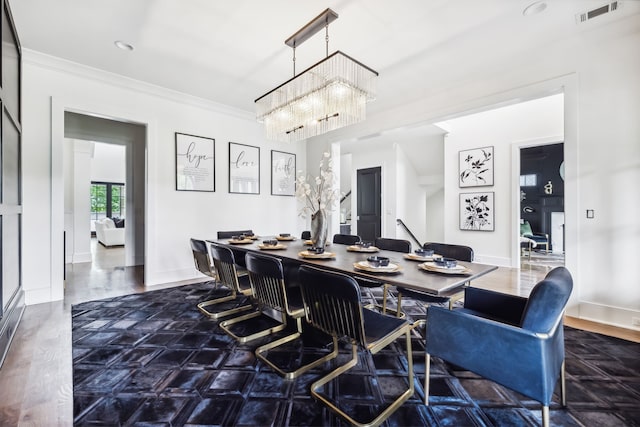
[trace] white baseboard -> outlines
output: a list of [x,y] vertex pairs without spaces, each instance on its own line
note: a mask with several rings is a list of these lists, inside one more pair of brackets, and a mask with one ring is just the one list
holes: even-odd
[[504,257],[500,257],[481,255],[476,254],[474,258],[474,262],[502,267],[511,267],[511,259]]
[[640,330],[640,327],[632,325],[632,318],[636,317],[640,318],[640,311],[588,302],[581,302],[580,305],[578,318],[628,329],[635,330]]
[[73,258],[72,263],[81,263],[92,262],[92,256],[91,252],[86,252],[88,253],[74,253],[72,257]]
[[52,295],[51,289],[48,285],[47,287],[35,289],[24,289],[25,299],[25,305],[32,305],[50,302],[63,299],[63,295],[58,296],[54,299]]
[[145,286],[152,286],[161,285],[173,282],[177,282],[191,280],[199,278],[203,278],[203,282],[207,277],[196,271],[193,267],[189,268],[175,270],[159,272],[148,278],[145,278]]

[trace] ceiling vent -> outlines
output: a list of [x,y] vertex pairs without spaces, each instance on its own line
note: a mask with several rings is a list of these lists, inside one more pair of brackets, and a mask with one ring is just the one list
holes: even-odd
[[597,17],[620,9],[622,5],[622,1],[613,1],[604,5],[585,12],[580,13],[576,15],[576,22],[579,24],[586,22]]

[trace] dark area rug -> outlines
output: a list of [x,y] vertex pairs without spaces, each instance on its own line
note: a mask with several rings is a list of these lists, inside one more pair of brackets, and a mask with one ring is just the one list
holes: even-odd
[[[291,381],[285,381],[255,357],[253,350],[265,340],[240,345],[230,338],[218,326],[218,322],[207,318],[197,310],[196,304],[221,294],[209,284],[203,283],[77,304],[72,310],[74,425],[126,426],[260,426],[345,425],[342,421],[310,397],[310,384],[349,357],[349,347],[342,347],[340,357]],[[565,333],[568,408],[561,408],[557,394],[550,410],[552,426],[640,426],[640,344],[566,327]],[[432,359],[430,407],[423,404],[424,360],[424,341],[417,333],[412,341],[417,392],[384,424],[390,426],[540,426],[540,404],[467,371],[462,371],[438,359]],[[354,414],[369,414],[397,395],[406,384],[407,364],[401,339],[373,358],[361,352],[359,365],[330,385],[326,391],[330,397],[339,396],[338,403]],[[309,338],[271,356],[286,366],[326,353],[325,337],[308,329]],[[424,315],[420,307],[408,303],[403,305],[413,317]],[[366,290],[368,299],[380,299],[380,292]]]

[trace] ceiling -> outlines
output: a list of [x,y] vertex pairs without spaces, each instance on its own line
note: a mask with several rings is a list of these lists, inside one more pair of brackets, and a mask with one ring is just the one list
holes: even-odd
[[[10,0],[14,18],[23,47],[217,102],[250,112],[254,111],[253,100],[292,77],[292,51],[283,41],[327,7],[336,11],[340,17],[329,27],[330,51],[341,50],[379,72],[379,95],[369,108],[381,111],[425,96],[448,82],[465,80],[476,73],[484,73],[513,61],[524,52],[573,35],[585,28],[576,24],[575,14],[605,4],[607,0],[547,0],[548,8],[538,15],[523,16],[523,9],[534,0],[405,0],[392,4],[387,0],[330,0],[323,2],[308,0],[233,1],[189,0]],[[296,49],[297,69],[302,70],[325,57],[324,36],[322,31]],[[627,2],[621,10],[592,20],[606,23],[638,11],[638,2]],[[117,39],[135,46],[132,52],[120,50],[113,45]]]

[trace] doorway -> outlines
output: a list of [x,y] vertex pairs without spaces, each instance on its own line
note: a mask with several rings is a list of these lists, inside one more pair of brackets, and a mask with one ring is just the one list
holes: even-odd
[[374,168],[361,169],[357,170],[357,232],[362,240],[373,242],[376,238],[381,236],[382,209],[381,206],[381,167],[372,167]]
[[[65,154],[65,179],[65,233],[74,237],[67,239],[66,253],[73,255],[65,260],[67,272],[79,269],[122,271],[127,275],[132,275],[128,270],[141,270],[134,275],[139,277],[144,268],[145,251],[145,227],[146,173],[145,166],[146,126],[66,111],[64,115],[64,128],[65,146],[82,147]],[[106,230],[103,223],[107,218],[109,223],[113,222],[114,230]],[[99,236],[91,237],[94,232],[101,235],[103,242],[98,242]],[[67,274],[67,285],[72,285],[69,280],[74,274]],[[67,201],[70,197],[73,207],[69,210]],[[68,183],[70,172],[72,183]],[[107,240],[105,230],[110,233]],[[76,255],[88,253],[85,257]],[[98,226],[102,232],[97,233]]]
[[520,207],[521,263],[523,267],[533,265],[553,267],[564,265],[565,241],[564,226],[565,222],[564,205],[564,142],[552,142],[544,144],[524,146],[519,148],[520,156]]

